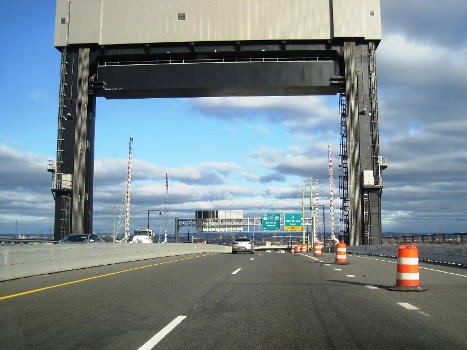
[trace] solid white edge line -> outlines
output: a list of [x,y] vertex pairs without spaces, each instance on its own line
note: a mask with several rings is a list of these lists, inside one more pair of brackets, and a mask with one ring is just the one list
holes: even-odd
[[234,275],[238,273],[241,269],[242,268],[239,268],[233,272],[232,271],[232,275]]
[[137,350],[151,350],[156,345],[168,334],[179,324],[188,316],[178,316],[161,330],[142,346]]

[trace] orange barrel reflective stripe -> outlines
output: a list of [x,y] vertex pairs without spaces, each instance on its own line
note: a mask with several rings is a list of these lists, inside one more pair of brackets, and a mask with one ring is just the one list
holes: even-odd
[[401,245],[398,249],[397,274],[396,272],[396,286],[409,287],[420,287],[419,273],[418,252],[417,246],[413,245]]
[[317,242],[315,244],[314,251],[314,255],[317,256],[322,256],[322,247],[321,243]]
[[345,263],[347,262],[346,253],[346,244],[343,242],[339,242],[337,245],[336,253],[336,257],[335,262],[338,263]]

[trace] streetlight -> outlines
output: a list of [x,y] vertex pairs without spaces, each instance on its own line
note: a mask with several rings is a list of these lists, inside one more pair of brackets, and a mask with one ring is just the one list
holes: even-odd
[[150,227],[149,224],[149,213],[152,211],[159,211],[159,215],[162,215],[162,210],[158,209],[150,209],[148,210],[147,211],[147,227],[148,231]]

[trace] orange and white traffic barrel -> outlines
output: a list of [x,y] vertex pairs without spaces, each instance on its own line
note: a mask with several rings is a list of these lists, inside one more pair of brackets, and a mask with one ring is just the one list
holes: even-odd
[[335,263],[340,264],[347,264],[346,251],[346,244],[343,242],[339,242],[337,245],[336,252],[336,256]]
[[307,246],[306,244],[302,244],[301,247],[301,253],[307,253]]
[[419,269],[418,254],[418,248],[414,245],[408,244],[406,245],[400,245],[398,248],[398,258],[397,263],[396,282],[396,286],[388,289],[394,290],[401,291],[421,291],[425,290],[420,287]]
[[317,242],[316,241],[314,248],[314,255],[317,256],[322,256],[322,247],[321,243]]

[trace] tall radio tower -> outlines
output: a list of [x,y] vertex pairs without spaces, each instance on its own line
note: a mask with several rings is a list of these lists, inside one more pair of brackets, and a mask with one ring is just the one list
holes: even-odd
[[318,235],[319,237],[319,188],[318,190],[319,184],[319,179],[317,176],[315,179],[315,219],[316,223],[315,230],[315,242],[319,242]]
[[165,204],[165,224],[164,239],[164,243],[167,243],[167,237],[168,219],[168,172],[166,169],[166,185]]
[[330,210],[331,232],[331,237],[337,244],[339,240],[335,237],[334,228],[334,198],[333,193],[334,189],[333,182],[333,173],[332,152],[332,147],[330,143],[328,146],[328,158],[329,168],[328,166],[329,174],[329,188],[330,206]]
[[133,139],[134,138],[130,137],[129,144],[129,154],[128,163],[127,182],[127,186],[125,200],[125,231],[124,242],[128,242],[130,235],[130,209],[131,187],[132,165],[132,151]]

